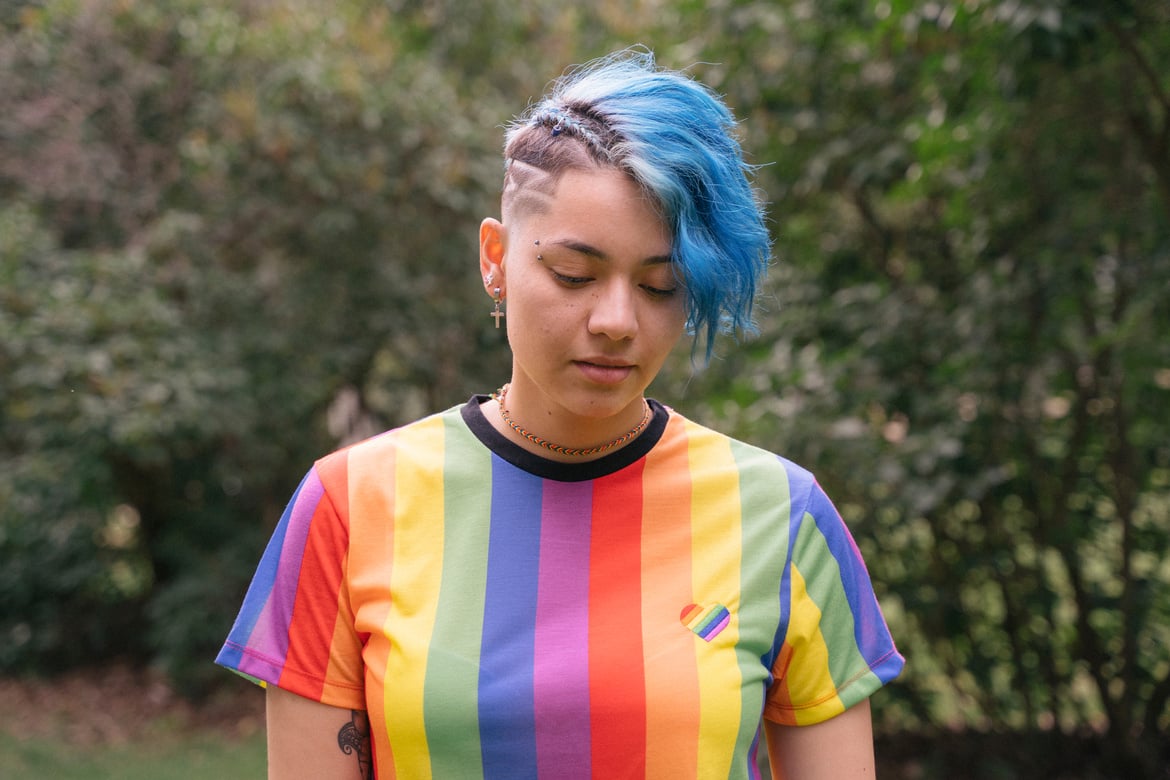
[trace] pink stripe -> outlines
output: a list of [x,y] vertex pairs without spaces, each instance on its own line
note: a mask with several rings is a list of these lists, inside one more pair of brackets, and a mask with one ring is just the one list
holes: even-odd
[[562,483],[550,481],[545,482],[542,511],[540,559],[535,631],[534,696],[538,769],[540,776],[564,778],[587,778],[591,776],[588,654],[588,611],[590,528],[587,519],[591,516],[592,482]]

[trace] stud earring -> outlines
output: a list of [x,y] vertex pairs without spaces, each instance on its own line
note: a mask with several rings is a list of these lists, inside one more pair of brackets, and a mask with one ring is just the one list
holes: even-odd
[[495,287],[493,297],[494,305],[494,309],[490,314],[495,320],[495,328],[500,329],[500,319],[507,315],[501,310],[501,305],[502,301],[500,287]]
[[490,271],[483,279],[485,285],[490,285],[493,279],[493,275]]

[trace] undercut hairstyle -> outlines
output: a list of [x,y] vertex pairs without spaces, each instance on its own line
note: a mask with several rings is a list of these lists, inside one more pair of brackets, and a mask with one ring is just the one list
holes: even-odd
[[770,242],[762,206],[750,182],[755,168],[747,163],[735,134],[736,120],[724,102],[707,87],[683,73],[658,68],[650,51],[638,48],[622,51],[571,70],[554,82],[548,94],[507,127],[505,143],[505,176],[502,201],[504,211],[541,210],[565,170],[610,167],[628,174],[657,206],[672,236],[672,265],[687,294],[687,327],[709,360],[717,332],[755,332],[751,316],[757,288],[770,257]]

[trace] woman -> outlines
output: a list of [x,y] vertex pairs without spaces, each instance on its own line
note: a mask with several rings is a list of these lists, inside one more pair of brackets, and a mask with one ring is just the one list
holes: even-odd
[[869,696],[902,669],[859,555],[839,516],[809,473],[783,459],[700,426],[642,395],[685,329],[694,332],[708,353],[717,330],[748,326],[752,298],[768,257],[768,239],[727,108],[709,90],[684,75],[657,69],[649,53],[623,52],[572,72],[508,130],[501,220],[485,219],[480,227],[480,269],[496,325],[505,318],[513,359],[510,382],[497,391],[319,460],[301,483],[270,543],[218,663],[267,683],[270,777],[649,777],[755,777],[764,745],[776,776],[795,778],[873,777]]

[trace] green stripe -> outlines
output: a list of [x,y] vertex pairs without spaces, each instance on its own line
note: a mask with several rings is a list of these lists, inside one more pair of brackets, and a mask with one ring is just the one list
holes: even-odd
[[[780,617],[779,586],[787,554],[790,494],[787,473],[775,454],[732,440],[732,454],[740,475],[741,547],[741,598],[738,612],[739,632],[739,662],[744,680],[741,721],[735,754],[744,764],[732,767],[732,776],[748,777],[747,761],[751,744],[760,726],[758,715],[761,711],[768,671],[761,663],[761,657],[771,651]],[[767,752],[761,738],[760,753]]]
[[806,514],[798,535],[794,565],[804,578],[810,596],[822,612],[820,628],[827,646],[834,649],[829,658],[829,675],[838,690],[847,684],[858,670],[869,667],[856,644],[854,618],[845,590],[841,583],[840,569],[823,535],[817,528],[813,518]]
[[[489,524],[491,459],[490,454],[467,429],[457,407],[445,413],[444,547],[439,597],[424,690],[424,720],[429,745],[443,747],[429,756],[434,778],[454,777],[467,778],[482,777],[482,754],[474,695],[477,691],[485,590]],[[475,493],[451,489],[453,484],[483,484],[484,490]],[[469,470],[482,472],[483,479],[470,479],[464,476]],[[393,680],[386,680],[386,687],[392,696]]]

